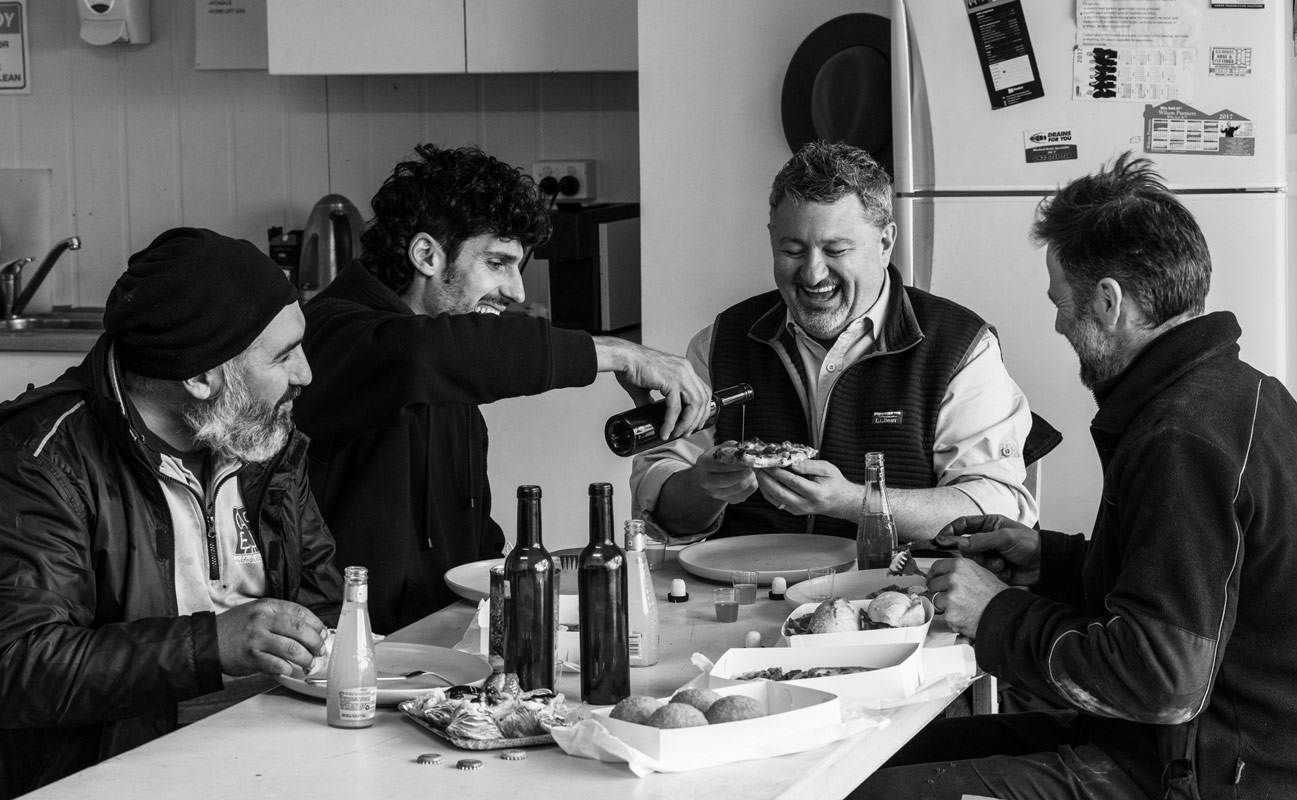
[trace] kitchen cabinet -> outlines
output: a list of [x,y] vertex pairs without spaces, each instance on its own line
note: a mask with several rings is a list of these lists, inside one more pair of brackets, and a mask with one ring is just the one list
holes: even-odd
[[315,0],[266,0],[270,74],[386,74],[629,71],[637,70],[637,9],[635,0],[335,0],[326,4]]

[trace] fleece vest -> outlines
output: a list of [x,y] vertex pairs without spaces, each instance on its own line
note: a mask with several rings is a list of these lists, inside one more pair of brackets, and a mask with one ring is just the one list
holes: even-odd
[[[937,417],[948,383],[965,362],[988,326],[976,314],[950,301],[910,287],[891,292],[881,348],[870,351],[841,375],[832,390],[820,443],[820,458],[834,464],[852,482],[865,483],[865,453],[875,451],[884,453],[886,484],[902,488],[930,488],[936,486],[932,455]],[[710,367],[714,386],[722,387],[745,381],[754,387],[754,401],[721,414],[717,424],[716,441],[755,437],[770,442],[810,442],[810,412],[806,376],[792,333],[784,325],[786,307],[777,291],[753,297],[722,312],[715,322]],[[717,536],[798,531],[851,538],[856,536],[856,521],[811,515],[804,518],[774,508],[758,491],[741,503],[729,506]],[[893,272],[892,287],[903,287],[899,275]]]

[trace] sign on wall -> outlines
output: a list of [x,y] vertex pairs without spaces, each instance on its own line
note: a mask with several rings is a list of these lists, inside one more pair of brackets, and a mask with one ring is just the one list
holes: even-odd
[[0,3],[0,93],[11,94],[30,94],[27,20],[26,15],[26,0],[10,0]]

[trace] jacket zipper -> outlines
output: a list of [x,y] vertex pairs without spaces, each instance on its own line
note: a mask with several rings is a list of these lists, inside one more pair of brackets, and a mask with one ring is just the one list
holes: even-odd
[[181,486],[197,499],[199,507],[204,509],[202,515],[204,523],[209,575],[209,581],[216,582],[220,580],[220,563],[214,505],[215,499],[224,483],[237,476],[239,471],[235,470],[224,476],[213,488],[211,505],[206,504],[203,497],[187,483],[161,472],[157,474],[163,479]]

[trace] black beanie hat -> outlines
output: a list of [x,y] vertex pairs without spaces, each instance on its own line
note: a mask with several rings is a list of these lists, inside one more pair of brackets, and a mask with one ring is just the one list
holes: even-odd
[[176,228],[159,235],[149,246],[129,258],[128,268],[116,282],[107,300],[104,318],[105,332],[116,339],[116,351],[122,367],[141,376],[182,381],[217,366],[243,352],[283,309],[297,299],[297,292],[280,267],[248,241],[233,239],[206,229]]

